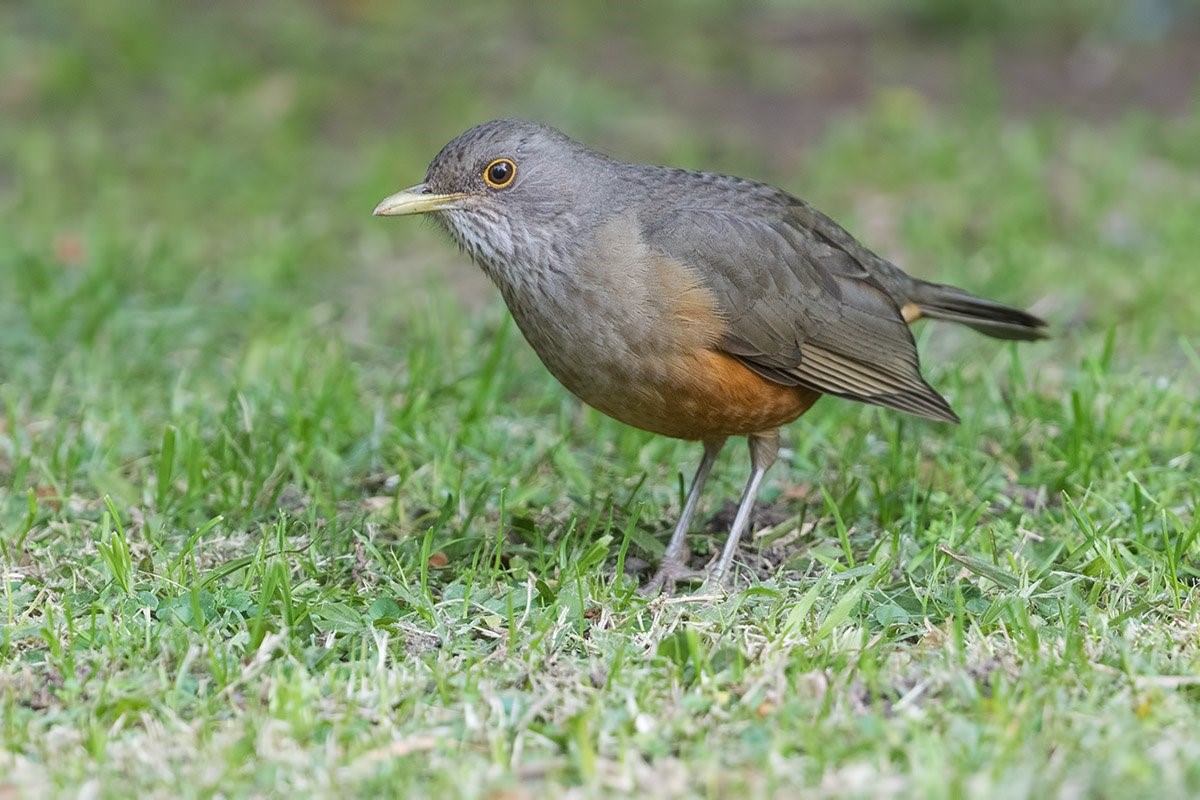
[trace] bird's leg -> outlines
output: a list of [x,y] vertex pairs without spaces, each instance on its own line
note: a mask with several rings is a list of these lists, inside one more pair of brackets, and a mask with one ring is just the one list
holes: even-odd
[[695,576],[686,564],[685,555],[687,551],[686,538],[703,489],[715,461],[725,443],[725,438],[704,441],[704,452],[686,497],[683,509],[670,539],[658,571],[641,590],[644,595],[654,595],[665,589],[668,595],[673,589],[677,580]]
[[734,521],[719,560],[708,576],[705,585],[706,589],[721,590],[731,570],[730,569],[740,538],[749,526],[750,519],[760,485],[766,473],[778,457],[779,439],[777,430],[769,432],[750,435],[748,439],[751,458],[751,473],[741,498]]

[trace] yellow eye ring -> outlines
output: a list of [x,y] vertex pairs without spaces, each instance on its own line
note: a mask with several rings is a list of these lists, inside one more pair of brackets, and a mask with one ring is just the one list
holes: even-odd
[[516,174],[516,165],[511,159],[505,158],[493,159],[484,169],[482,175],[486,184],[493,189],[503,189],[512,184]]

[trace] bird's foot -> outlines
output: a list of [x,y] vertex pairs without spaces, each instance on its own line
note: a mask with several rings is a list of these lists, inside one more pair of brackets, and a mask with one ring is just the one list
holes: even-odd
[[668,596],[673,594],[677,583],[683,581],[698,581],[707,578],[707,572],[692,569],[687,566],[683,557],[676,558],[664,558],[658,570],[652,578],[638,590],[643,597],[653,597],[662,594]]
[[731,580],[731,571],[720,572],[715,568],[704,574],[704,581],[698,593],[706,595],[725,595],[729,593]]

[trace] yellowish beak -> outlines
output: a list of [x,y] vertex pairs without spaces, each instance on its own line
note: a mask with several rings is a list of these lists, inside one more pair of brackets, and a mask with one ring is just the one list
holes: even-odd
[[460,200],[466,197],[465,193],[438,194],[431,192],[425,184],[419,184],[388,196],[375,207],[373,214],[377,216],[395,216],[421,214],[455,208]]

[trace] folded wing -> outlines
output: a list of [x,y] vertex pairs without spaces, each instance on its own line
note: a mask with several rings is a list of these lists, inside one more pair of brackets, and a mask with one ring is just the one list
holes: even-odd
[[743,213],[731,208],[681,207],[661,209],[642,224],[647,243],[658,251],[689,266],[714,293],[729,328],[719,347],[768,379],[786,385],[799,385],[828,394],[896,409],[936,420],[958,421],[949,404],[921,377],[914,339],[895,302],[846,245],[822,233],[808,218],[813,212],[807,205],[780,205],[774,214]]

